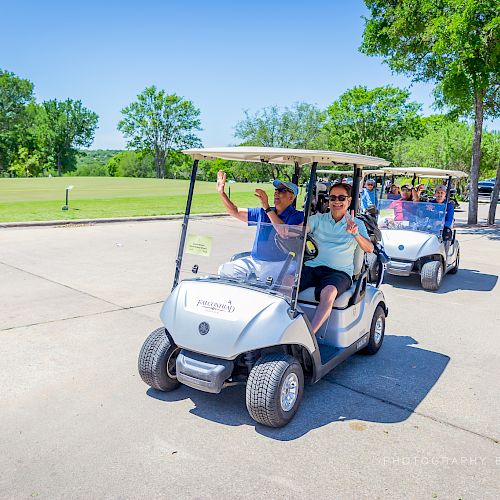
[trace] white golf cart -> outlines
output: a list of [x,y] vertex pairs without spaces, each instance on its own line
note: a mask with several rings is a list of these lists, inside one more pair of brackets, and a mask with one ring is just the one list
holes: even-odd
[[411,177],[413,186],[422,179],[447,179],[447,190],[445,202],[440,204],[430,202],[431,200],[417,202],[388,199],[379,199],[379,210],[378,223],[381,230],[384,249],[390,259],[386,269],[389,274],[400,276],[420,275],[421,284],[424,289],[434,291],[439,289],[443,276],[447,273],[454,274],[459,270],[460,249],[455,230],[450,230],[444,226],[447,205],[450,195],[452,179],[466,176],[465,172],[427,168],[384,168],[385,176],[392,176],[393,180],[396,176]]
[[[183,384],[202,391],[218,393],[225,387],[237,384],[246,384],[246,404],[251,417],[261,424],[274,427],[283,426],[292,419],[301,402],[305,382],[315,383],[341,362],[358,351],[374,355],[383,343],[387,310],[383,292],[367,283],[367,272],[362,251],[356,251],[353,286],[336,299],[329,320],[315,336],[311,331],[310,321],[317,307],[313,287],[298,293],[303,261],[315,257],[318,251],[313,240],[304,233],[310,210],[305,211],[305,226],[279,225],[275,227],[271,224],[247,225],[229,217],[198,217],[189,215],[199,160],[224,159],[251,162],[295,165],[294,181],[296,182],[304,165],[312,165],[305,207],[310,207],[317,165],[350,165],[354,167],[354,209],[357,210],[357,193],[364,165],[383,166],[389,163],[379,158],[336,152],[248,147],[214,149],[194,149],[185,151],[194,161],[177,259],[173,290],[161,309],[162,327],[152,332],[146,340],[139,354],[138,366],[141,377],[152,388],[162,391],[170,391]],[[267,275],[258,271],[234,276],[225,271],[227,263],[248,253],[254,242],[257,230],[260,244],[269,245],[276,254],[276,273]]]

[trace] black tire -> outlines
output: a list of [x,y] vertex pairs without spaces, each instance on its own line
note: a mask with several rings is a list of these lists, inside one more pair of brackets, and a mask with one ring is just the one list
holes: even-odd
[[[246,386],[246,403],[249,414],[256,421],[264,425],[272,427],[281,427],[287,424],[293,417],[297,411],[302,398],[304,387],[304,377],[302,367],[298,361],[292,356],[281,353],[271,353],[260,358],[251,371]],[[294,383],[297,391],[289,409],[283,405],[281,395],[283,387],[286,381]]]
[[443,267],[441,261],[429,261],[424,264],[421,269],[421,284],[423,288],[427,290],[434,291],[438,290],[441,284],[443,276]]
[[174,390],[180,385],[175,375],[175,360],[178,353],[179,349],[170,339],[166,332],[165,328],[158,328],[151,333],[145,341],[140,351],[138,361],[138,371],[143,381],[152,388],[165,392]]
[[376,354],[382,345],[384,339],[385,331],[385,320],[386,316],[385,311],[382,305],[378,305],[375,310],[372,320],[371,324],[369,340],[367,346],[363,348],[360,352],[365,354],[372,355]]
[[454,267],[448,271],[448,274],[455,274],[458,272],[459,268],[460,254],[460,249],[459,251],[458,249],[456,262]]
[[376,283],[378,278],[379,270],[379,264],[377,255],[374,253],[369,253],[366,255],[368,270],[368,281],[371,283]]

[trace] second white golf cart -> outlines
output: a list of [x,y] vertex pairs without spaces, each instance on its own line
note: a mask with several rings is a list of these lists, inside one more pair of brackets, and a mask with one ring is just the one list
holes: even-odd
[[386,176],[412,178],[412,185],[423,179],[431,179],[437,182],[446,180],[447,186],[445,203],[420,202],[406,201],[402,199],[380,199],[378,208],[379,212],[378,221],[381,230],[384,249],[390,260],[387,264],[386,273],[398,276],[408,276],[415,274],[420,276],[421,284],[424,289],[433,291],[438,290],[446,273],[455,274],[459,270],[460,249],[455,230],[445,227],[446,211],[453,179],[467,176],[464,172],[431,168],[385,168],[383,171]]
[[[362,250],[356,252],[352,287],[336,299],[329,320],[315,336],[311,330],[310,321],[317,307],[313,288],[298,292],[303,261],[316,257],[318,250],[314,242],[306,233],[317,166],[351,166],[354,172],[353,193],[353,209],[357,209],[359,188],[363,165],[384,166],[389,162],[379,158],[337,152],[247,147],[213,149],[196,149],[185,151],[194,161],[178,253],[173,288],[161,311],[162,327],[152,332],[146,340],[139,354],[138,366],[141,377],[152,388],[162,391],[170,391],[183,384],[202,391],[218,393],[224,388],[236,384],[246,384],[246,404],[251,417],[261,424],[274,427],[283,426],[292,419],[302,399],[305,382],[315,383],[341,362],[358,351],[374,355],[382,345],[388,311],[383,293],[377,288],[367,283],[367,271]],[[296,184],[304,164],[311,166],[309,187],[306,198],[305,226],[261,224],[247,225],[228,217],[198,217],[190,215],[198,162],[218,158],[248,162],[282,164],[295,166],[293,180]],[[272,276],[252,272],[244,275],[232,275],[225,272],[226,264],[251,249],[256,237],[257,230],[260,244],[267,244],[275,251],[279,274]]]

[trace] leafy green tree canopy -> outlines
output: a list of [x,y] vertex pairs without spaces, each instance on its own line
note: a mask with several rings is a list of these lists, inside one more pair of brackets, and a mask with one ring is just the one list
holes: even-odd
[[82,102],[69,99],[62,101],[54,99],[42,103],[37,114],[35,125],[38,138],[42,148],[57,166],[58,175],[75,167],[79,147],[89,147],[93,140],[98,121],[98,115],[83,106]]
[[423,132],[422,120],[419,114],[421,110],[421,105],[415,102],[409,101],[410,94],[407,90],[388,86],[375,88],[371,90],[364,86],[357,86],[343,93],[338,100],[328,107],[326,114],[326,121],[323,131],[323,139],[325,147],[329,149],[383,157],[390,160],[394,144],[409,137],[419,137]]
[[201,130],[200,112],[192,102],[174,94],[167,95],[164,90],[158,90],[154,85],[147,88],[137,96],[137,100],[121,110],[123,118],[118,124],[118,129],[128,138],[127,147],[149,152],[154,155],[156,167],[156,174],[158,178],[164,178],[166,161],[170,150],[179,150],[187,148],[201,146],[201,141],[194,132]]
[[[28,80],[17,77],[14,73],[4,71],[0,69],[0,173],[7,168],[18,152],[18,148],[23,146],[23,136],[30,125],[30,114],[28,110],[28,105],[34,102],[33,93],[33,84]],[[24,155],[28,154],[27,151],[22,151]]]
[[[252,115],[245,111],[245,118],[235,125],[235,137],[243,141],[240,145],[271,147],[296,148],[313,148],[317,146],[323,120],[323,113],[315,106],[304,102],[300,102],[282,109],[277,106],[266,107]],[[233,165],[233,174],[239,178],[267,180],[271,177],[275,178],[283,175],[291,179],[291,168],[281,165],[270,165],[266,168],[262,166],[257,176],[249,171],[249,167]]]

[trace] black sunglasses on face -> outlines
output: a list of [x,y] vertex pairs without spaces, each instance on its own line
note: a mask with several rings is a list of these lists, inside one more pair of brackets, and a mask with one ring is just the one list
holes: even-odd
[[287,192],[291,193],[292,191],[289,190],[289,189],[281,187],[277,187],[279,188],[275,188],[275,192],[276,191],[280,193]]
[[338,201],[343,202],[349,197],[345,195],[329,195],[328,199],[331,201],[335,201],[340,200]]

